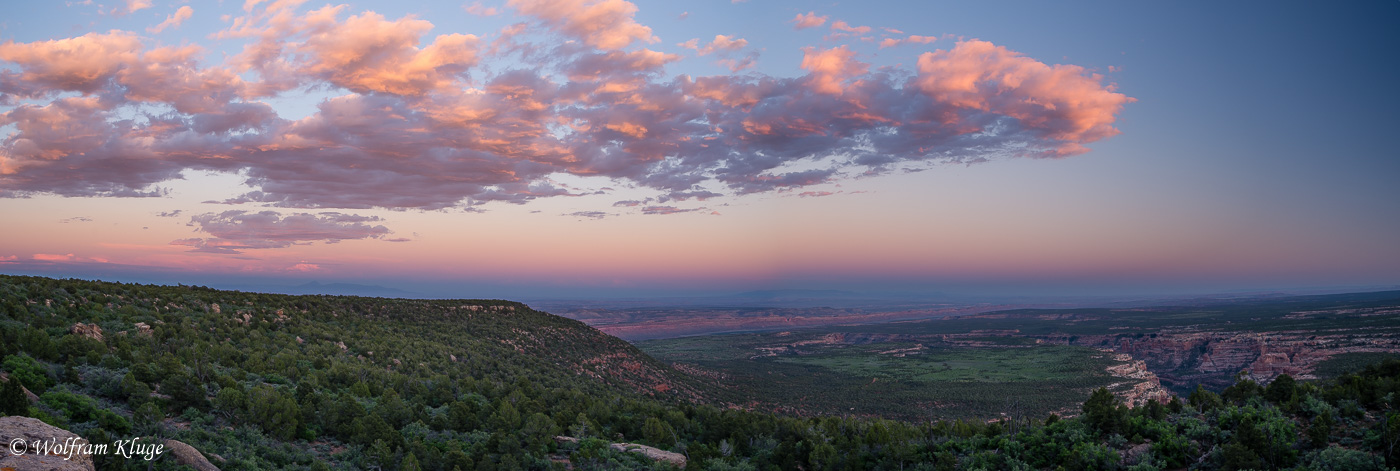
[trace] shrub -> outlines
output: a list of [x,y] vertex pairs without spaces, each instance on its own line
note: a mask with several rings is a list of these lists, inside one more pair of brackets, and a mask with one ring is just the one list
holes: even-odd
[[19,379],[23,385],[36,394],[41,394],[54,384],[43,364],[26,354],[21,353],[5,357],[3,364],[4,369],[9,372],[9,377]]

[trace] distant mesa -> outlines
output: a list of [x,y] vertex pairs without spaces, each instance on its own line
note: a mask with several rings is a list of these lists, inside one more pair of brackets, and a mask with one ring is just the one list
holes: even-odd
[[343,295],[376,297],[411,298],[423,297],[422,294],[399,289],[375,285],[367,285],[348,283],[320,283],[316,281],[306,283],[288,288],[286,294],[310,294]]

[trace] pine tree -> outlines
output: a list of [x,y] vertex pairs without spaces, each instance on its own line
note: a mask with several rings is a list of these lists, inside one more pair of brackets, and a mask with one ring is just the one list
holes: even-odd
[[400,471],[423,471],[415,455],[411,451],[404,459],[400,467]]
[[1276,404],[1282,405],[1295,399],[1296,393],[1296,381],[1289,375],[1285,374],[1281,374],[1270,383],[1265,389],[1264,395],[1267,400]]
[[29,406],[28,401],[23,392],[23,387],[21,383],[17,378],[11,377],[0,390],[0,415],[27,415]]
[[649,442],[657,446],[668,447],[675,444],[673,439],[674,433],[672,427],[664,422],[654,417],[650,417],[645,422],[643,429],[643,436]]
[[1099,388],[1092,393],[1090,397],[1083,405],[1083,409],[1085,421],[1088,425],[1106,435],[1118,432],[1125,418],[1124,411],[1120,405],[1119,400],[1109,391],[1105,388]]

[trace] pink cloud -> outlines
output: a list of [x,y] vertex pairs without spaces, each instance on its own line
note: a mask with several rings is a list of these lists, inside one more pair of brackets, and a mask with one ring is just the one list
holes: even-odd
[[483,7],[480,2],[473,2],[471,5],[464,6],[464,10],[473,15],[482,16],[494,16],[500,13],[500,9],[495,7]]
[[311,272],[320,271],[323,269],[318,264],[310,263],[306,263],[298,263],[290,267],[288,267],[287,271],[304,272]]
[[792,21],[794,24],[794,29],[800,30],[809,28],[818,27],[826,23],[828,16],[818,16],[813,12],[809,12],[805,14],[798,14]]
[[297,9],[304,0],[273,1],[260,9],[256,7],[265,0],[248,0],[243,7],[248,15],[233,18],[230,27],[213,35],[214,39],[235,39],[254,38],[241,52],[229,60],[230,65],[237,73],[256,72],[262,80],[253,84],[243,93],[244,98],[271,96],[297,87],[305,80],[298,69],[305,59],[297,57],[293,54],[301,41],[295,41],[308,34],[334,27],[339,23],[338,16],[347,6],[328,6],[298,16]]
[[[201,112],[215,108],[235,97],[242,86],[242,80],[224,68],[200,68],[194,58],[203,51],[198,46],[162,47],[146,51],[138,38],[127,32],[113,31],[106,34],[91,33],[80,37],[23,44],[8,42],[0,46],[0,59],[21,65],[23,72],[17,74],[0,72],[0,92],[33,97],[64,91],[92,93],[118,85],[127,98],[143,101],[170,102],[184,112]],[[120,103],[109,102],[102,105],[109,108]]]
[[406,17],[392,22],[373,12],[367,12],[361,15],[353,15],[343,23],[335,22],[310,34],[301,50],[312,57],[300,71],[358,93],[380,92],[407,95],[420,95],[451,84],[477,62],[478,37],[467,34],[450,34],[438,36],[433,43],[421,49],[417,48],[418,38],[433,26],[427,21]]
[[1088,73],[1081,67],[1072,65],[1048,65],[986,41],[972,40],[960,42],[953,49],[922,54],[918,61],[918,87],[926,94],[953,107],[991,112],[1016,118],[1022,125],[1041,133],[1046,137],[1067,143],[1051,151],[1053,155],[1074,155],[1087,150],[1078,144],[1106,138],[1120,133],[1112,124],[1123,105],[1135,100],[1103,86],[1099,75]]
[[[777,77],[754,72],[697,77],[665,75],[665,69],[681,56],[631,46],[651,33],[633,20],[634,6],[624,1],[512,2],[540,20],[505,27],[485,50],[474,35],[452,33],[429,36],[432,23],[410,16],[392,20],[371,12],[352,14],[345,5],[300,12],[297,1],[246,2],[247,15],[232,19],[219,38],[248,40],[244,51],[218,64],[200,63],[207,52],[196,46],[148,45],[131,33],[116,31],[59,40],[0,44],[0,92],[28,100],[0,113],[0,124],[16,130],[0,142],[0,198],[48,193],[69,196],[156,196],[186,169],[245,174],[248,192],[227,201],[293,208],[477,209],[486,202],[524,203],[535,199],[579,194],[550,180],[555,173],[606,177],[662,192],[661,198],[636,205],[788,189],[942,162],[972,162],[1001,157],[1063,156],[1083,152],[1085,145],[1112,136],[1117,113],[1131,99],[1078,66],[1046,64],[990,43],[969,40],[920,57],[916,68],[870,69],[848,46],[804,49],[803,77]],[[259,99],[299,87],[342,91],[299,120],[284,119]],[[217,236],[175,242],[202,250],[228,252],[294,242]],[[747,41],[719,34],[708,45],[690,44],[718,55],[748,49]],[[226,220],[257,225],[257,214],[204,215],[216,231]],[[511,55],[506,67],[493,67],[500,54]],[[602,18],[591,25],[575,24],[587,17]],[[731,65],[738,71],[752,55]]]
[[902,39],[889,38],[885,38],[878,44],[881,49],[907,44],[928,44],[937,40],[937,38],[930,36],[910,35]]
[[753,67],[756,63],[758,56],[758,52],[753,52],[740,58],[734,59],[721,59],[718,63],[728,68],[731,72],[736,73]]
[[747,46],[748,42],[747,40],[724,35],[716,35],[712,41],[707,45],[702,47],[698,46],[698,39],[693,39],[681,44],[681,46],[697,51],[698,55],[702,56],[717,52],[736,51],[741,49]]
[[869,33],[872,29],[868,26],[859,26],[855,27],[851,26],[846,22],[842,20],[836,20],[830,27],[832,31],[836,31],[842,33],[847,33],[857,35],[861,35]]
[[[747,47],[748,41],[741,38],[735,38],[724,35],[717,35],[710,43],[702,47],[698,44],[699,38],[689,40],[678,45],[696,51],[698,56],[703,56],[717,53],[722,56],[731,56],[735,52]],[[736,72],[750,68],[755,64],[759,53],[755,51],[738,58],[726,57],[715,62],[724,66],[732,72]]]
[[683,88],[687,94],[701,98],[715,100],[726,107],[745,108],[755,105],[769,97],[779,95],[779,82],[772,80],[766,80],[755,83],[735,80],[730,77],[717,77],[699,77],[689,81],[682,82]]
[[[100,257],[88,257],[78,256],[72,253],[64,254],[50,254],[36,253],[31,256],[33,261],[44,262],[86,263],[95,263],[102,264],[111,263],[108,259]],[[18,257],[9,257],[8,259],[0,258],[0,261],[15,261]]]
[[821,50],[811,47],[804,48],[804,57],[800,67],[809,71],[812,85],[818,92],[830,94],[841,94],[844,88],[843,83],[850,78],[864,74],[868,71],[870,65],[854,60],[855,52],[850,50],[845,45],[833,49]]
[[604,53],[590,53],[580,54],[569,63],[566,70],[571,80],[586,82],[597,80],[606,76],[614,76],[620,73],[649,73],[657,70],[665,64],[679,60],[681,56],[645,49],[630,52],[612,51]]
[[15,63],[23,70],[20,74],[0,73],[0,92],[9,93],[25,96],[34,96],[60,91],[94,92],[105,85],[125,64],[134,62],[142,48],[139,38],[130,32],[114,31],[107,33],[91,33],[73,38],[25,43],[6,42],[0,45],[0,60]]
[[159,33],[170,27],[178,28],[184,21],[192,17],[193,9],[188,6],[181,6],[174,14],[170,15],[161,23],[153,27],[147,28],[147,32],[152,33]]
[[197,46],[178,47],[160,47],[142,53],[140,57],[127,63],[116,75],[116,83],[125,89],[127,98],[134,101],[157,102],[169,103],[182,113],[223,114],[229,112],[228,103],[237,98],[244,86],[243,80],[225,68],[218,67],[200,68],[195,58],[204,51]]
[[523,13],[539,19],[550,27],[562,33],[581,39],[588,45],[606,50],[622,49],[636,41],[657,42],[649,27],[637,23],[634,18],[637,9],[635,5],[624,0],[512,0],[507,4]]
[[151,0],[124,0],[122,5],[114,7],[110,12],[111,16],[121,17],[134,12],[152,7],[152,4]]

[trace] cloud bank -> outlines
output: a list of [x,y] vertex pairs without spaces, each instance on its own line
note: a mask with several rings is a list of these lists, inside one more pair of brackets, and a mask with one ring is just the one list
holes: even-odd
[[[797,189],[855,175],[879,174],[910,165],[1020,157],[1059,158],[1087,152],[1085,145],[1117,134],[1116,116],[1131,99],[1080,66],[1047,64],[986,41],[968,40],[920,54],[915,68],[873,68],[848,46],[804,48],[803,76],[779,77],[753,72],[708,76],[666,75],[666,67],[683,57],[647,48],[659,40],[650,28],[635,21],[636,6],[623,0],[511,0],[506,10],[524,20],[497,32],[429,34],[433,23],[412,16],[394,19],[342,5],[306,10],[295,0],[250,3],[215,40],[241,42],[242,51],[217,64],[204,63],[210,53],[198,45],[165,46],[127,31],[98,32],[56,40],[0,44],[0,126],[15,129],[0,142],[0,198],[35,195],[148,197],[166,194],[160,185],[187,170],[240,172],[250,191],[230,201],[294,208],[444,209],[576,194],[553,183],[549,175],[602,176],[658,191],[666,201]],[[360,230],[358,237],[244,237],[224,230],[229,221],[252,221],[264,213],[197,215],[195,223],[215,237],[185,243],[203,251],[233,251],[286,243],[378,236],[366,222],[300,214],[267,223],[276,228],[294,221]],[[265,101],[312,89],[339,91],[304,119],[284,119]],[[688,43],[698,54],[743,53],[749,41],[718,34],[706,45]],[[828,18],[809,13],[792,20],[798,29],[823,25]],[[152,29],[174,28],[192,13],[183,9]],[[831,28],[846,35],[869,32],[837,20]],[[933,39],[909,35],[897,44],[925,44]],[[647,208],[653,215],[671,212],[660,206]]]

